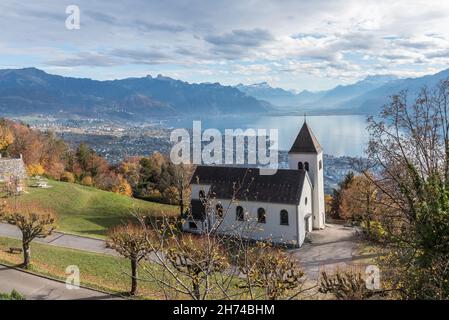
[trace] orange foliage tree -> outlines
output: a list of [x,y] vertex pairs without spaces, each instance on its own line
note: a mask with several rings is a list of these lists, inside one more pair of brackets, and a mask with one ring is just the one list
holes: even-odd
[[22,203],[16,202],[10,203],[4,203],[0,209],[0,220],[4,221],[10,224],[17,226],[20,230],[22,234],[22,245],[24,258],[23,265],[24,268],[28,268],[31,262],[31,256],[30,243],[36,238],[44,238],[51,234],[55,228],[55,216],[53,212],[47,208],[43,208],[37,203]]

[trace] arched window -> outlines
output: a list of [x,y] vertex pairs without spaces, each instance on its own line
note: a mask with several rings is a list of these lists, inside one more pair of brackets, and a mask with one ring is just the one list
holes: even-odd
[[259,208],[257,212],[258,218],[258,223],[266,223],[266,212],[264,208]]
[[189,228],[192,229],[197,229],[197,224],[194,222],[189,222]]
[[307,162],[305,162],[304,165],[305,170],[308,171],[309,171],[309,163]]
[[204,200],[205,198],[205,194],[204,190],[200,190],[199,193],[199,198],[200,200]]
[[236,220],[240,221],[244,221],[244,212],[243,207],[239,206],[237,206],[236,209]]
[[216,214],[219,218],[223,218],[223,207],[221,203],[218,203],[216,206]]
[[322,168],[322,160],[320,160],[319,163],[319,170],[323,169]]
[[298,162],[298,170],[303,170],[304,169],[303,164],[302,162]]
[[305,197],[305,204],[306,206],[308,202],[308,198],[306,197]]
[[280,224],[283,225],[289,225],[289,222],[288,211],[284,209],[280,211]]

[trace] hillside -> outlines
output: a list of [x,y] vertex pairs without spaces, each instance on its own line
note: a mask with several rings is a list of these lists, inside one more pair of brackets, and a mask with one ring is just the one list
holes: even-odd
[[49,181],[50,188],[46,189],[27,187],[27,194],[21,196],[19,201],[35,201],[46,208],[52,209],[57,215],[57,220],[58,230],[66,232],[97,237],[104,237],[107,233],[107,229],[128,219],[133,208],[139,208],[146,211],[150,215],[156,216],[177,214],[180,210],[175,206],[167,205],[139,200],[134,199],[121,195],[75,184],[53,181]]
[[223,86],[217,83],[207,83],[193,84],[160,75],[156,77],[131,78],[119,80],[101,81],[83,78],[75,78],[52,75],[35,68],[25,68],[23,69],[8,69],[0,70],[0,115],[17,115],[46,114],[68,118],[75,116],[90,117],[99,116],[110,119],[120,119],[141,120],[156,116],[174,116],[202,114],[206,112],[210,114],[255,113],[264,112],[271,109],[269,103],[257,100],[230,86]]
[[278,107],[294,107],[299,106],[306,109],[312,109],[317,108],[321,110],[332,108],[337,106],[342,103],[372,90],[397,79],[395,76],[380,76],[369,76],[364,79],[353,84],[345,85],[340,85],[332,89],[323,91],[315,92],[304,90],[297,94],[280,88],[273,88],[267,82],[250,85],[238,84],[236,88],[255,98],[265,100]]
[[371,90],[359,96],[349,100],[342,104],[339,108],[354,109],[359,112],[368,114],[377,113],[384,104],[388,102],[390,96],[406,90],[410,98],[411,97],[415,97],[424,86],[430,89],[432,89],[436,87],[440,81],[449,79],[449,69],[447,69],[432,75],[427,75],[422,77],[402,79],[390,82],[373,90]]
[[389,75],[383,75],[369,76],[360,81],[347,85],[340,85],[330,90],[315,92],[310,92],[305,90],[297,94],[278,88],[272,88],[267,83],[250,85],[249,86],[239,85],[236,88],[256,98],[265,100],[271,103],[277,107],[282,107],[282,111],[297,112],[320,112],[330,114],[348,113],[359,114],[377,114],[384,104],[388,102],[390,96],[406,89],[411,97],[417,96],[420,89],[424,87],[431,88],[435,87],[441,80],[449,79],[449,68],[438,73],[415,78],[402,79]]

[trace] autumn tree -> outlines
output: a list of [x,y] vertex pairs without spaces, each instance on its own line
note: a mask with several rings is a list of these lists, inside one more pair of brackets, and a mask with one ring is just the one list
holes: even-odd
[[4,119],[0,119],[0,151],[4,150],[14,142],[14,138],[13,134],[10,129],[8,124],[7,123]]
[[70,183],[74,183],[75,182],[75,178],[73,173],[66,171],[66,173],[65,171],[61,177],[61,181]]
[[4,152],[11,156],[17,157],[23,154],[23,159],[27,167],[34,173],[38,170],[40,172],[44,171],[46,175],[54,179],[59,179],[65,170],[68,151],[68,146],[60,139],[50,132],[42,132],[32,129],[28,126],[21,123],[13,122],[9,120],[4,120],[0,125],[1,129],[7,127],[13,138],[12,141],[7,147]]
[[385,106],[379,117],[370,117],[368,130],[370,134],[368,155],[372,163],[381,169],[381,174],[374,176],[366,175],[377,187],[387,209],[382,215],[382,224],[387,233],[388,249],[382,263],[389,275],[392,286],[397,289],[401,298],[422,299],[447,299],[449,295],[449,120],[449,81],[445,80],[433,89],[423,88],[417,96],[412,100],[405,91],[391,97],[390,103]]
[[184,212],[188,202],[190,190],[190,185],[189,183],[194,167],[189,165],[175,165],[165,156],[159,153],[155,153],[147,158],[140,158],[138,164],[136,163],[137,159],[127,159],[118,169],[127,177],[131,178],[133,188],[133,192],[136,197],[145,198],[172,204],[179,204],[181,212]]
[[367,172],[368,178],[364,175],[360,175],[354,176],[350,184],[341,191],[341,212],[340,214],[343,218],[362,221],[371,221],[380,208],[379,207],[378,189],[372,182],[372,174]]
[[126,159],[118,165],[118,172],[123,175],[123,177],[127,180],[131,187],[134,193],[137,189],[139,184],[140,176],[140,172],[141,168],[140,163],[141,158],[139,157],[132,157]]
[[298,261],[287,252],[278,248],[273,248],[270,244],[263,242],[259,242],[254,246],[249,246],[248,249],[239,253],[240,257],[239,266],[241,272],[244,276],[242,287],[246,287],[249,291],[250,297],[253,299],[261,298],[256,292],[261,289],[263,293],[262,298],[270,300],[289,299],[296,297],[303,292],[304,274],[299,265]]
[[[171,221],[166,218],[148,225],[145,216],[139,216],[142,226],[146,229],[148,249],[152,252],[151,261],[158,268],[145,268],[145,277],[147,281],[152,281],[160,287],[167,299],[186,297],[196,300],[210,299],[212,295],[223,294],[224,288],[219,286],[217,280],[221,277],[223,272],[229,265],[225,249],[221,244],[219,238],[206,236],[202,237],[180,232],[177,221]],[[234,277],[231,275],[225,275],[225,278]]]
[[185,293],[196,300],[202,300],[206,298],[210,292],[211,286],[208,285],[209,277],[216,273],[223,272],[229,264],[223,248],[215,241],[211,242],[206,239],[199,238],[192,235],[186,234],[175,240],[169,242],[166,252],[167,261],[171,264],[174,272],[178,274],[178,279],[186,278],[188,280],[184,284],[186,287]]
[[349,269],[344,271],[338,270],[333,274],[331,275],[323,271],[321,274],[319,288],[319,292],[323,294],[331,294],[336,300],[363,300],[370,299],[376,296],[381,296],[386,294],[386,290],[376,289],[369,289],[367,286],[366,279],[363,278],[361,272]]
[[128,224],[115,227],[109,232],[108,239],[108,245],[115,250],[122,256],[130,260],[131,266],[131,286],[130,295],[134,295],[137,293],[138,281],[138,263],[147,256],[150,250],[147,241],[147,235],[144,229],[139,225],[128,223]]
[[117,175],[115,182],[111,187],[111,191],[118,194],[130,197],[132,196],[132,190],[131,186],[126,179],[121,176],[122,175]]
[[19,228],[22,234],[22,245],[24,257],[23,265],[24,269],[29,267],[31,259],[30,243],[36,238],[44,238],[50,235],[55,228],[55,216],[51,210],[42,207],[38,204],[33,202],[31,203],[21,203],[14,201],[4,205],[0,213],[0,219]]
[[354,173],[351,171],[345,176],[344,180],[339,183],[338,188],[333,190],[331,197],[330,204],[330,215],[335,218],[342,218],[342,207],[341,209],[342,201],[342,194],[346,188],[347,189],[350,186],[354,177]]

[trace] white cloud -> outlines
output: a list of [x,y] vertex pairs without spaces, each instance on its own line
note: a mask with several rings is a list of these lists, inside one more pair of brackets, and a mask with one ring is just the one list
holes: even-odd
[[[64,0],[58,1],[44,0],[20,5],[14,0],[3,0],[0,4],[1,15],[0,28],[9,31],[0,33],[0,54],[4,65],[19,65],[28,60],[40,67],[69,72],[87,72],[86,76],[99,78],[112,74],[130,76],[140,74],[147,65],[157,72],[180,75],[187,81],[202,79],[237,83],[251,79],[268,79],[288,88],[320,87],[329,77],[336,83],[359,79],[367,74],[381,72],[406,76],[447,67],[449,58],[449,2],[437,1],[376,0],[296,1],[292,0],[274,1],[211,1],[189,0],[146,1],[142,0],[97,2],[85,0],[76,1],[81,10],[81,30],[71,31],[64,28],[65,8],[72,1]],[[297,83],[294,78],[307,75],[308,83]]]

